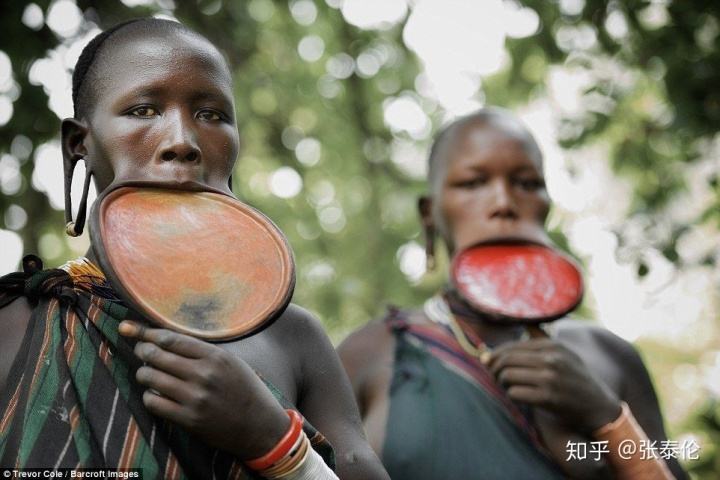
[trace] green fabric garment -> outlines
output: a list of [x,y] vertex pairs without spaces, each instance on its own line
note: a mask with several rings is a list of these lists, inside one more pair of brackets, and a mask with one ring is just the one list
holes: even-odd
[[500,404],[481,388],[451,369],[422,346],[408,339],[404,331],[396,331],[396,346],[394,372],[390,392],[390,407],[382,456],[383,462],[392,480],[532,480],[561,479],[564,475],[532,443],[526,434],[509,417]]
[[[144,388],[135,381],[135,373],[141,362],[133,354],[134,343],[118,335],[118,323],[126,317],[127,309],[111,294],[108,299],[101,296],[111,291],[107,283],[81,287],[63,270],[34,270],[23,273],[16,273],[0,278],[0,309],[22,295],[35,307],[19,353],[12,366],[5,391],[0,392],[0,467],[33,468],[141,468],[145,479],[249,479],[258,477],[228,453],[210,447],[176,426],[150,414],[141,402]],[[334,464],[333,449],[317,431],[305,421],[304,428],[314,447],[332,468]],[[293,408],[275,387],[265,382],[284,408]]]

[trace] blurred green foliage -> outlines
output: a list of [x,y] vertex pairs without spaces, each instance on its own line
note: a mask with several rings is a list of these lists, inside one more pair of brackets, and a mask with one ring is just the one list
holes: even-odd
[[[336,339],[383,311],[385,301],[406,305],[418,304],[443,281],[441,273],[426,275],[416,286],[398,269],[398,249],[412,240],[422,245],[415,209],[417,195],[423,191],[423,182],[393,162],[393,150],[403,142],[426,149],[428,140],[418,141],[403,133],[392,133],[383,122],[383,102],[400,95],[414,96],[437,127],[444,113],[435,103],[417,94],[415,85],[421,66],[402,40],[403,22],[386,30],[361,30],[347,23],[339,10],[322,0],[314,0],[317,17],[306,26],[293,19],[288,2],[265,0],[235,1],[201,0],[168,2],[173,15],[212,40],[225,53],[235,73],[236,111],[244,148],[234,176],[235,192],[274,219],[289,237],[299,266],[295,301],[319,314]],[[687,190],[686,167],[700,161],[720,127],[720,2],[706,0],[652,2],[644,0],[612,1],[589,0],[565,1],[523,0],[540,18],[540,27],[535,35],[506,41],[510,62],[502,71],[481,81],[485,102],[514,108],[542,95],[549,72],[559,64],[591,77],[584,93],[581,112],[567,116],[559,127],[560,141],[568,151],[592,144],[605,144],[615,170],[633,182],[635,195],[631,214],[646,219],[642,246],[617,231],[622,247],[634,252],[653,244],[670,261],[684,268],[675,246],[690,226],[707,225],[720,229],[720,189],[716,175],[706,179],[715,196],[713,202],[692,219],[673,220],[666,211]],[[18,230],[26,252],[40,252],[51,266],[62,262],[78,248],[64,239],[62,213],[51,208],[45,194],[31,187],[33,150],[58,135],[59,119],[49,108],[47,92],[27,78],[33,63],[64,41],[45,24],[34,31],[20,21],[29,2],[15,1],[0,5],[1,49],[10,57],[17,86],[13,117],[0,131],[0,154],[12,152],[19,162],[23,182],[17,192],[0,197],[0,212],[7,228],[9,206],[20,205],[31,220]],[[130,8],[117,1],[77,0],[86,20],[80,35],[94,24],[103,28],[126,19],[159,12],[160,6]],[[303,188],[299,195],[284,200],[268,191],[268,177],[282,166],[293,168],[302,178]],[[311,35],[323,40],[319,59],[307,62],[298,53],[298,44]],[[698,418],[697,427],[718,439],[717,406],[710,406]],[[371,76],[353,69],[353,61],[365,53],[374,56],[381,67]],[[719,458],[713,451],[694,467],[702,478],[711,478]],[[647,275],[647,265],[637,257],[638,275]],[[708,255],[698,262],[713,265],[718,256]],[[51,1],[34,1],[46,14]]]

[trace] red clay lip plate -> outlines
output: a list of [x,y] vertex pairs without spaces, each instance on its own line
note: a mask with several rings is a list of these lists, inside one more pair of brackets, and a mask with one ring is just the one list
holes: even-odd
[[581,274],[574,261],[565,255],[549,247],[531,243],[494,243],[474,246],[459,253],[453,260],[451,267],[451,281],[456,290],[469,305],[480,312],[488,314],[491,319],[506,322],[540,323],[560,318],[576,308],[582,299],[584,287]]
[[125,187],[117,188],[104,195],[93,213],[91,233],[101,267],[116,290],[131,307],[157,325],[207,340],[224,341],[248,335],[258,330],[284,310],[291,298],[295,280],[292,253],[285,238],[277,227],[261,213],[227,195],[213,192],[191,192],[173,189]]

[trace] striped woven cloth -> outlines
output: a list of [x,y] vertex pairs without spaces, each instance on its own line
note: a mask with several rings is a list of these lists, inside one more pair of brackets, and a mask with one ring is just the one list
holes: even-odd
[[[24,340],[10,372],[6,390],[0,393],[0,467],[31,468],[141,468],[145,479],[161,478],[170,479],[251,479],[257,477],[227,453],[211,448],[173,424],[153,416],[144,408],[142,401],[143,388],[135,382],[135,371],[141,364],[133,354],[133,343],[118,335],[117,326],[129,311],[115,298],[105,280],[91,264],[81,268],[42,270],[42,262],[36,257],[25,257],[25,272],[14,273],[0,278],[0,309],[20,296],[26,296],[34,308]],[[305,421],[306,432],[328,463],[334,466],[333,450],[320,434]],[[268,385],[281,403],[291,408],[276,389]]]

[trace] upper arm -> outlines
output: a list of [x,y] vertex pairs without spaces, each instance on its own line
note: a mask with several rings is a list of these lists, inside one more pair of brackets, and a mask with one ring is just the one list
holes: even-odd
[[332,443],[336,453],[338,477],[345,479],[384,479],[388,478],[375,454],[369,446],[365,438],[360,417],[349,380],[332,345],[318,321],[307,312],[297,307],[292,307],[292,338],[302,338],[298,353],[302,367],[302,377],[298,399],[298,407],[303,415]]
[[4,332],[0,336],[0,393],[5,390],[8,376],[13,363],[19,351],[23,338],[30,323],[32,309],[25,297],[20,297],[11,303],[0,309],[0,331]]
[[[652,381],[642,359],[636,349],[630,344],[608,331],[599,329],[595,336],[614,356],[619,367],[623,372],[621,399],[627,403],[635,418],[651,440],[657,441],[659,447],[661,442],[667,440],[663,419],[658,400]],[[673,473],[679,480],[688,478],[676,459],[665,460]]]

